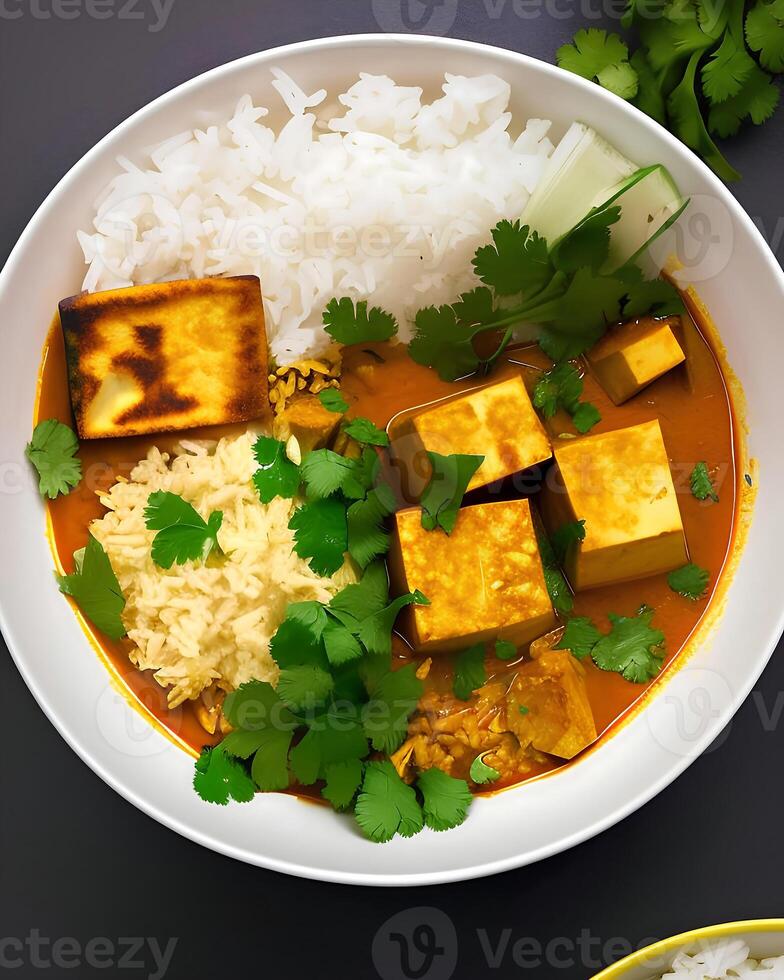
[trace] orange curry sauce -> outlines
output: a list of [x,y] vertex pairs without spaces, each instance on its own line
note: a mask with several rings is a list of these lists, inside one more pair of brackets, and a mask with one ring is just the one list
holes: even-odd
[[[696,603],[671,592],[664,575],[579,593],[575,598],[574,615],[591,617],[603,631],[608,629],[607,612],[633,616],[644,602],[655,610],[654,625],[666,635],[667,665],[680,653],[705,613],[732,548],[738,507],[741,457],[730,395],[715,353],[701,330],[685,316],[680,338],[688,359],[621,407],[613,404],[587,369],[583,397],[596,405],[603,416],[592,434],[659,419],[668,451],[691,560],[710,571],[710,592]],[[342,389],[354,415],[367,417],[383,428],[397,415],[486,382],[475,378],[453,383],[441,382],[435,372],[411,361],[403,345],[373,344],[345,350]],[[126,476],[153,444],[170,451],[181,436],[176,434],[81,442],[84,478],[75,491],[48,504],[53,547],[60,566],[69,573],[73,567],[72,553],[85,545],[90,521],[105,513],[95,491],[109,488],[119,476]],[[84,624],[110,668],[148,717],[154,716],[182,746],[194,752],[214,741],[201,727],[189,702],[172,712],[167,709],[165,692],[148,672],[140,672],[128,659],[130,640],[113,642]],[[588,691],[598,733],[606,735],[651,686],[627,683],[619,674],[601,671],[586,657]],[[42,366],[37,420],[55,418],[72,425],[61,330],[57,318],[48,337]],[[536,346],[527,346],[509,350],[493,375],[494,380],[518,371],[531,389],[540,370],[550,365]],[[706,460],[718,487],[719,503],[699,502],[690,492],[689,475],[696,462]],[[444,690],[451,686],[451,656],[437,657],[426,683]],[[574,432],[568,417],[560,413],[547,423],[552,437]],[[190,431],[189,438],[213,438],[242,430],[242,425]],[[395,655],[402,661],[414,656],[403,640],[396,636]],[[516,668],[488,656],[488,672],[499,673]],[[566,764],[554,758],[549,764],[533,767],[530,778]],[[365,366],[377,364],[370,386]],[[466,501],[486,499],[479,490]]]

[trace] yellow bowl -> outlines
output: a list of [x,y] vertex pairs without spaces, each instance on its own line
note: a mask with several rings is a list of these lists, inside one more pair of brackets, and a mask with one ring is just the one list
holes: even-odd
[[755,960],[784,954],[784,919],[761,919],[721,924],[697,929],[666,939],[637,951],[595,975],[591,980],[647,980],[667,971],[676,955],[685,950],[690,951],[699,949],[702,943],[731,939],[742,939],[750,948],[750,954]]

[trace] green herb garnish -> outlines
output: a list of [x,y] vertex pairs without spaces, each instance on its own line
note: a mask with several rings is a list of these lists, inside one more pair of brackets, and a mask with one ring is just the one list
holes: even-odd
[[473,692],[484,685],[487,679],[485,664],[485,650],[483,643],[473,645],[456,656],[454,665],[453,692],[458,699],[465,701],[469,700]]
[[85,550],[74,553],[75,572],[68,575],[56,575],[60,591],[71,597],[88,620],[111,639],[121,639],[126,633],[121,617],[125,604],[125,600],[109,559],[100,543],[90,534]]
[[714,503],[718,503],[719,498],[705,462],[698,462],[695,466],[690,475],[690,483],[691,491],[694,497],[701,501],[708,499],[712,500]]
[[565,524],[556,529],[550,537],[550,541],[556,558],[559,563],[563,563],[571,547],[585,540],[586,533],[585,526],[585,520],[578,520],[580,521],[570,522]]
[[325,499],[318,499],[299,507],[291,517],[288,527],[295,532],[294,537],[295,541],[294,550],[298,556],[308,561],[311,568],[319,575],[326,576],[334,574],[343,564],[348,545],[347,509],[345,503],[332,497]]
[[368,301],[360,301],[355,304],[350,298],[345,297],[340,299],[331,299],[323,315],[323,320],[327,334],[340,344],[348,345],[367,342],[388,340],[397,333],[398,327],[395,317],[377,307],[372,308],[368,314]]
[[456,454],[445,456],[432,452],[427,452],[432,471],[430,480],[420,499],[422,511],[422,527],[430,531],[439,528],[450,535],[456,523],[463,497],[472,478],[484,461],[484,456]]
[[277,497],[290,499],[296,495],[300,484],[299,468],[287,456],[285,443],[269,437],[261,436],[257,440],[253,448],[254,455],[260,467],[254,475],[253,480],[261,502],[267,504]]
[[657,676],[662,667],[664,655],[664,634],[651,626],[653,610],[643,605],[637,616],[629,617],[607,614],[612,626],[609,634],[602,634],[587,617],[576,617],[570,620],[563,637],[555,649],[567,649],[579,658],[589,654],[600,669],[619,673],[628,681],[635,683],[644,683]]
[[703,597],[707,589],[710,578],[709,572],[693,563],[689,563],[684,567],[671,571],[667,577],[668,584],[671,589],[686,598],[695,601]]
[[213,551],[221,553],[217,537],[223,518],[222,511],[214,511],[206,522],[192,505],[176,494],[166,491],[157,491],[150,494],[144,513],[146,528],[157,531],[152,544],[152,557],[155,564],[165,569],[171,568],[173,564],[183,564],[188,561],[206,560]]
[[334,388],[326,388],[318,393],[318,397],[323,407],[329,411],[338,414],[343,414],[348,411],[349,406],[338,389]]
[[484,785],[488,783],[493,782],[500,778],[500,772],[488,765],[484,761],[484,757],[481,755],[475,758],[470,768],[469,775],[470,779],[478,785]]
[[516,645],[510,642],[502,640],[496,640],[495,645],[495,656],[502,661],[507,661],[513,659],[517,656],[518,649]]
[[425,825],[435,831],[440,832],[455,828],[464,822],[473,798],[465,780],[452,777],[438,768],[433,768],[421,773],[417,780],[417,788],[422,795],[423,801],[422,807]]
[[41,496],[53,499],[60,495],[69,493],[82,479],[82,463],[76,455],[79,445],[77,437],[71,428],[55,419],[39,422],[34,429],[31,441],[25,449],[25,454],[37,471],[39,479],[39,491]]
[[414,789],[403,782],[392,764],[387,761],[367,763],[362,788],[355,806],[355,816],[360,827],[369,839],[378,843],[388,842],[397,834],[403,837],[412,837],[421,831],[424,825],[424,817]]
[[343,425],[343,431],[349,436],[358,442],[363,444],[384,447],[389,446],[389,437],[386,432],[378,428],[369,420],[365,418],[355,418]]

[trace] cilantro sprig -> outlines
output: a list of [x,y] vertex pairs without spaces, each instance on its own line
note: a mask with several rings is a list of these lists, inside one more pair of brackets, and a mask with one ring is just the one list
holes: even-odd
[[572,422],[579,433],[585,434],[602,419],[597,408],[590,402],[580,400],[584,386],[584,382],[576,366],[569,362],[561,362],[542,374],[534,388],[533,403],[547,420],[552,418],[559,408],[565,410],[572,418]]
[[603,635],[587,617],[576,617],[570,621],[556,649],[567,649],[579,658],[589,655],[601,670],[616,672],[632,683],[644,683],[656,677],[660,671],[664,660],[664,634],[652,626],[654,611],[643,605],[636,616],[629,617],[608,613],[611,626],[609,633]]
[[331,299],[323,315],[325,330],[334,341],[346,345],[368,342],[389,340],[397,333],[398,325],[394,316],[377,307],[368,310],[368,301],[360,301],[355,304],[349,297]]
[[77,437],[71,428],[55,419],[49,419],[36,424],[30,443],[26,446],[25,454],[36,470],[39,478],[39,491],[41,496],[54,499],[60,495],[68,493],[77,486],[83,476],[81,462],[76,455],[79,445]]
[[217,747],[205,748],[195,766],[194,789],[204,800],[222,805],[251,800],[256,791],[280,791],[295,782],[305,785],[322,784],[322,794],[338,811],[353,808],[359,826],[370,840],[383,843],[398,834],[408,837],[426,827],[443,831],[463,821],[472,797],[466,783],[436,770],[421,773],[414,787],[406,784],[389,761],[370,760],[371,750],[392,754],[405,738],[410,717],[424,688],[412,665],[394,670],[391,657],[391,634],[397,614],[407,603],[428,601],[418,592],[390,601],[384,564],[377,562],[368,568],[359,583],[347,586],[328,603],[308,602],[292,604],[271,642],[270,652],[281,671],[276,690],[267,682],[249,681],[227,697],[223,709],[232,730]]
[[696,464],[690,475],[690,486],[692,494],[697,500],[704,501],[710,499],[713,503],[718,503],[719,499],[717,492],[706,463],[702,461]]
[[[478,370],[489,371],[512,340],[515,327],[524,323],[540,325],[539,345],[556,363],[577,357],[595,343],[611,323],[621,321],[627,313],[637,316],[647,313],[662,315],[683,312],[683,303],[676,289],[664,281],[646,282],[637,266],[629,266],[612,274],[599,274],[609,255],[609,227],[620,219],[621,209],[617,206],[595,208],[553,248],[521,222],[502,221],[492,230],[493,244],[478,249],[473,264],[484,285],[464,294],[456,304],[420,309],[415,318],[415,333],[408,347],[413,361],[435,369],[443,380],[452,381]],[[501,338],[493,353],[481,358],[474,347],[477,337],[491,331]],[[580,423],[588,428],[593,424],[587,410],[582,410]],[[519,302],[510,305],[509,296],[519,297]]]
[[108,556],[97,539],[90,535],[85,550],[74,553],[75,569],[73,574],[56,576],[61,592],[71,597],[88,620],[111,639],[119,639],[127,634],[121,616],[125,606],[125,600]]
[[781,95],[771,76],[784,71],[784,0],[733,0],[720,4],[709,4],[703,0],[630,0],[623,24],[636,29],[641,45],[630,58],[627,44],[619,35],[596,29],[578,31],[572,42],[556,51],[558,65],[594,81],[640,108],[677,135],[726,181],[740,178],[716,145],[713,138],[734,136],[746,120],[760,126],[773,115]]
[[484,456],[459,454],[445,456],[434,452],[427,452],[431,467],[431,477],[420,499],[420,505],[422,509],[421,526],[430,532],[439,528],[448,535],[454,530],[462,501],[472,478],[484,461]]
[[670,588],[685,598],[694,601],[701,599],[707,590],[710,579],[710,573],[705,569],[693,563],[690,563],[680,568],[672,571],[667,575],[667,581]]
[[285,442],[270,437],[260,436],[254,444],[253,452],[259,467],[253,477],[253,481],[261,502],[267,504],[277,497],[292,499],[299,489],[300,481],[298,466],[287,457]]
[[150,494],[144,513],[146,528],[157,531],[152,544],[152,559],[160,568],[169,569],[175,564],[183,564],[188,561],[206,560],[212,552],[222,553],[216,536],[222,525],[223,515],[222,511],[213,511],[206,522],[191,504],[178,495],[167,491],[157,491]]

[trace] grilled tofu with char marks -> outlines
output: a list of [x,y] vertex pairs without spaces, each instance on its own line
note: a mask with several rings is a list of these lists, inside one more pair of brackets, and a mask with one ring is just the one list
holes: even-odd
[[62,301],[59,308],[65,343],[72,405],[79,436],[84,439],[138,435],[249,420],[268,414],[268,355],[260,284],[257,276],[176,281],[79,295]]

